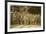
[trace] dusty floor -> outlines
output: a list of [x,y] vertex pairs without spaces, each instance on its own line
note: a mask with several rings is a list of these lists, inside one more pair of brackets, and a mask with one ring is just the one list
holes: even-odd
[[40,27],[40,25],[12,25],[11,28],[33,28],[31,27],[35,28]]

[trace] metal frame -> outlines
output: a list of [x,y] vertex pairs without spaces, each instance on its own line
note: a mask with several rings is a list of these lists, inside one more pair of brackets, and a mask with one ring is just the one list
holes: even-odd
[[[21,33],[32,32],[38,32],[45,31],[45,3],[43,2],[33,2],[21,1],[5,1],[5,33]],[[31,31],[25,31],[13,32],[7,32],[7,2],[13,2],[24,3],[30,3],[39,4],[43,4],[43,30],[39,30]]]

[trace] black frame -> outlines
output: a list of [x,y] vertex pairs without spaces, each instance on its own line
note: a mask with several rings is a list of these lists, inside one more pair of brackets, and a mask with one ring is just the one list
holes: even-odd
[[[21,1],[5,1],[5,33],[21,33],[32,32],[38,32],[45,31],[45,3],[43,2],[33,2]],[[13,2],[24,3],[30,3],[39,4],[43,4],[43,30],[39,30],[31,31],[24,31],[12,32],[7,32],[7,2]]]

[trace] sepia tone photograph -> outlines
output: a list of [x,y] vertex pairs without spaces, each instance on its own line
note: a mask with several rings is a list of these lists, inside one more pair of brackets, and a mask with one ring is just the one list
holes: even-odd
[[11,20],[10,18],[11,22],[10,21],[11,28],[17,27],[18,28],[27,28],[25,27],[29,28],[35,26],[33,27],[38,26],[40,27],[41,25],[41,7],[39,6],[14,6],[14,5],[10,7],[10,13],[11,15],[10,16]]
[[8,23],[6,24],[8,24],[7,26],[8,30],[7,28],[8,32],[12,32],[23,31],[32,31],[39,30],[43,30],[43,5],[41,4],[35,4],[31,3],[33,4],[25,3],[14,3],[8,2],[8,6],[7,9],[8,7],[7,12],[8,10],[7,14],[8,12],[7,16],[8,15],[7,21],[8,19]]

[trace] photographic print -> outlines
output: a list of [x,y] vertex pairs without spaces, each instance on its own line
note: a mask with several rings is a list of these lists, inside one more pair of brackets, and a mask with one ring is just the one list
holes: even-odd
[[43,4],[39,4],[29,3],[24,3],[12,2],[8,2],[7,5],[7,32],[14,32],[27,31],[32,31],[39,30],[43,30]]
[[9,8],[11,8],[10,11],[11,11],[10,13],[11,15],[10,16],[11,20],[10,18],[11,22],[10,21],[11,28],[17,27],[20,28],[26,28],[27,26],[27,28],[31,27],[35,26],[33,27],[37,26],[41,26],[41,7],[39,6],[16,6],[14,5]]

